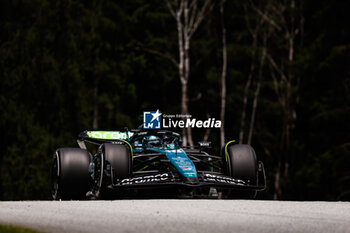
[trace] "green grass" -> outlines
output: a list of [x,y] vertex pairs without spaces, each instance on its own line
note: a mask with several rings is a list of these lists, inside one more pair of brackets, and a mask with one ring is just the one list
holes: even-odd
[[40,232],[29,229],[21,227],[6,225],[0,225],[0,233],[38,233]]

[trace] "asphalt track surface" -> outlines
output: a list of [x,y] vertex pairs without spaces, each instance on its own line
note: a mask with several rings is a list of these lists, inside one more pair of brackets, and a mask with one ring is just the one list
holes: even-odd
[[156,233],[161,232],[177,233],[196,232],[200,233],[237,232],[257,232],[261,233],[284,232],[309,232],[326,233],[350,232],[350,202],[304,202],[237,200],[162,200],[126,200],[104,201],[36,201],[0,202],[0,223],[23,226],[45,232],[97,232],[101,233],[128,232]]

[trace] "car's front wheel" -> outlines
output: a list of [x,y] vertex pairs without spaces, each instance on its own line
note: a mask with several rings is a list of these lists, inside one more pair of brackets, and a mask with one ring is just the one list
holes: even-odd
[[[251,185],[257,185],[258,179],[258,166],[256,154],[254,150],[250,145],[242,144],[230,144],[225,146],[224,154],[226,161],[226,168],[227,174],[235,179],[239,179],[244,181]],[[227,194],[227,198],[255,198],[257,191],[230,190]]]
[[117,197],[121,192],[114,193],[108,190],[107,186],[112,185],[121,180],[130,176],[132,167],[132,162],[131,151],[126,144],[119,144],[105,143],[100,146],[95,162],[95,183],[94,194],[96,198],[108,198]]

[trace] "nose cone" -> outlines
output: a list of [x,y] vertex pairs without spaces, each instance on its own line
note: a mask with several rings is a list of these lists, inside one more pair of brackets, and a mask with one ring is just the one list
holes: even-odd
[[184,182],[188,184],[198,184],[199,182],[198,177],[184,177]]

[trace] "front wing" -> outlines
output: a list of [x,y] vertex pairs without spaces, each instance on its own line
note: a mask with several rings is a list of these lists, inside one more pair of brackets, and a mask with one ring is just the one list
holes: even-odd
[[208,172],[202,171],[198,172],[198,182],[196,183],[185,182],[177,173],[171,172],[165,172],[151,173],[140,175],[135,175],[134,177],[121,180],[116,182],[112,185],[109,185],[108,188],[117,189],[139,189],[159,187],[174,186],[191,188],[212,187],[230,189],[234,189],[255,190],[260,191],[265,189],[266,185],[266,181],[264,168],[261,162],[259,165],[258,180],[257,185],[253,185],[245,181],[227,176],[221,173]]

